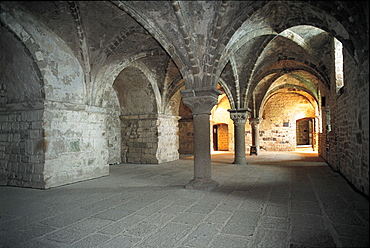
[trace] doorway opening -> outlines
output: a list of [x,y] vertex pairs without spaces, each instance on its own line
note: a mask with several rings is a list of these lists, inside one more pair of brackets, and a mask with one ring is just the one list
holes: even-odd
[[296,121],[296,143],[297,147],[312,147],[313,143],[313,122],[312,118],[304,118]]
[[229,149],[229,144],[228,129],[228,125],[226,124],[216,124],[218,125],[213,125],[213,147],[214,151],[228,151]]

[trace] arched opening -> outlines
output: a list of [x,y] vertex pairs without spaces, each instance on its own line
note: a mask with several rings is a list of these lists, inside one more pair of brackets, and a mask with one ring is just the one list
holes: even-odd
[[[297,121],[303,118],[311,120],[315,118],[315,109],[308,98],[302,94],[299,93],[288,88],[286,89],[280,90],[271,96],[265,104],[263,110],[262,120],[260,127],[260,131],[259,135],[260,139],[260,146],[269,151],[292,151],[296,150],[298,141],[297,140],[301,135],[297,135],[297,129],[302,131],[302,142],[306,142],[305,145],[312,145],[314,132],[313,125],[303,122],[301,123]],[[297,123],[303,126],[301,127],[297,127]],[[309,137],[303,136],[306,132]]]
[[45,134],[43,126],[43,117],[45,109],[43,103],[45,101],[44,82],[39,68],[30,55],[31,53],[28,49],[16,36],[16,35],[1,25],[0,28],[0,63],[0,125],[1,129],[0,140],[0,171],[7,185],[16,186],[40,188],[45,188],[46,183],[44,177],[45,151],[51,143],[44,141]]
[[229,151],[233,150],[233,122],[230,117],[229,109],[231,108],[229,99],[223,89],[219,84],[217,88],[223,92],[218,98],[218,105],[214,106],[211,112],[211,116],[210,120],[212,129],[211,140],[211,147],[213,151]]
[[114,81],[113,87],[117,94],[120,107],[121,131],[122,140],[121,141],[121,161],[131,163],[159,163],[156,154],[158,143],[158,134],[156,129],[157,115],[157,106],[151,84],[144,74],[138,69],[134,67],[128,67],[123,70]]

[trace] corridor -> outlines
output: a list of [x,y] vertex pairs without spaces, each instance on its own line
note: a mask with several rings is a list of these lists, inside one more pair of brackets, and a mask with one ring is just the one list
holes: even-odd
[[285,247],[293,248],[304,247],[369,247],[369,203],[367,199],[355,191],[344,178],[330,168],[315,152],[271,152],[261,151],[258,156],[247,156],[248,164],[243,166],[232,164],[234,154],[226,152],[217,152],[212,154],[212,178],[221,184],[212,191],[187,189],[183,188],[193,176],[193,156],[182,156],[180,160],[159,164],[116,164],[110,166],[110,175],[104,177],[45,190],[4,186],[0,187],[1,201],[0,215],[1,215],[0,247],[18,248],[37,247],[159,247],[179,248],[192,247],[230,248],[235,247]]

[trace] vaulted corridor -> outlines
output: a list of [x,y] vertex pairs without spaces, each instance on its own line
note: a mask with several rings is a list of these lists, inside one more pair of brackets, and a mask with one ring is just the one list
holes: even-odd
[[1,243],[11,247],[91,247],[199,247],[343,247],[368,245],[369,149],[369,1],[179,1],[0,1],[0,143]]
[[[177,160],[181,154],[194,154],[194,173],[187,184],[188,188],[208,189],[217,187],[218,182],[212,178],[210,150],[227,150],[235,152],[234,163],[243,164],[247,162],[245,155],[251,152],[258,154],[260,150],[275,151],[293,151],[304,146],[312,147],[332,168],[339,171],[360,191],[369,196],[369,60],[369,38],[368,3],[364,1],[82,1],[1,1],[1,20],[0,114],[0,175],[5,185],[46,189],[108,175],[110,163],[159,164]],[[220,112],[228,118],[216,118]]]

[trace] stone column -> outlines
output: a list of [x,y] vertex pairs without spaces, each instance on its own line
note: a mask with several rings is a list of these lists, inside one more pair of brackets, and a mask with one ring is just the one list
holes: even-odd
[[228,111],[230,112],[230,116],[234,123],[234,147],[235,151],[234,164],[239,164],[243,165],[247,164],[245,154],[245,125],[247,118],[248,112],[247,114],[248,109],[229,109]]
[[218,103],[218,97],[221,93],[220,91],[211,87],[192,90],[182,90],[181,93],[183,97],[183,102],[192,110],[194,130],[194,178],[185,186],[186,188],[203,189],[212,189],[218,186],[218,182],[211,179],[211,162],[210,125],[210,121],[209,117],[211,113],[211,109]]
[[251,126],[252,142],[252,146],[255,146],[257,155],[260,149],[259,144],[259,124],[261,123],[262,119],[263,118],[249,118],[249,122]]

